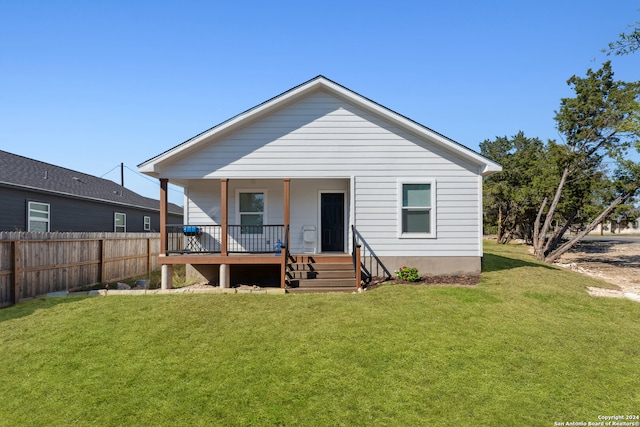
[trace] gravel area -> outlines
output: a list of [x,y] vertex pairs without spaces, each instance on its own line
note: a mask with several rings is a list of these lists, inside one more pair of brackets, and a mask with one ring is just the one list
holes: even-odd
[[606,288],[594,287],[588,288],[590,294],[594,296],[632,299],[640,302],[640,243],[625,243],[609,241],[582,241],[568,253],[562,256],[555,265],[597,278],[612,285]]

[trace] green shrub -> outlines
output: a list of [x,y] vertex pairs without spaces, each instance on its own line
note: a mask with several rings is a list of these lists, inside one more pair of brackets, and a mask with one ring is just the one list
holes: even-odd
[[416,282],[420,280],[420,276],[418,272],[417,268],[408,267],[402,266],[399,270],[395,272],[398,278],[405,281],[412,282]]

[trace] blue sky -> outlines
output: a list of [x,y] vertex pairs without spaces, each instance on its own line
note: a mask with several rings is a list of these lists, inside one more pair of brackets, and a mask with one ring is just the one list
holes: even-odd
[[[125,163],[125,186],[148,197],[159,198],[158,183],[134,173],[140,163],[229,118],[315,76],[321,74],[476,151],[480,142],[523,130],[527,136],[559,140],[553,117],[561,98],[573,95],[565,81],[574,74],[584,76],[588,68],[596,69],[608,58],[599,51],[640,17],[640,1],[617,0],[612,2],[590,0],[486,1],[277,1],[128,1],[0,0],[0,149],[120,182],[119,163]],[[640,54],[611,58],[618,80],[640,80]],[[169,200],[182,205],[182,194],[173,187]]]

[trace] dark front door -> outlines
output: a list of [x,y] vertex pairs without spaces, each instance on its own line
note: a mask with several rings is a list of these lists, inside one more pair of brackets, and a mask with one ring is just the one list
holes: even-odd
[[321,252],[328,252],[335,251],[344,252],[344,193],[321,193]]

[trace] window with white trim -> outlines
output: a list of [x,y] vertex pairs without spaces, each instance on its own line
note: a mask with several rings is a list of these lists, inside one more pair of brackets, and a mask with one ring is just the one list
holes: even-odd
[[114,215],[114,231],[117,232],[126,232],[126,214],[124,213],[118,213],[117,211]]
[[150,216],[144,216],[143,219],[143,227],[144,231],[150,231],[151,229],[151,220]]
[[266,195],[264,191],[237,191],[237,218],[241,227],[241,234],[263,234],[263,226],[266,220],[266,213],[265,209],[266,203]]
[[399,223],[398,227],[399,236],[403,238],[431,238],[435,237],[435,181],[427,180],[413,180],[411,181],[400,181],[398,185]]
[[28,202],[28,232],[50,232],[50,205],[46,203],[36,202]]

